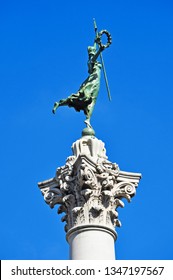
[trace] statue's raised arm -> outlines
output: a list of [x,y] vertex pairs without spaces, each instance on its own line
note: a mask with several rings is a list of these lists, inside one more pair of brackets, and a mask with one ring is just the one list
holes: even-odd
[[[102,51],[108,47],[111,43],[111,37],[110,33],[106,30],[102,30],[101,32],[97,33],[96,34],[96,38],[95,38],[93,46],[89,46],[88,49],[88,71],[89,75],[87,78],[81,85],[77,92],[72,94],[65,99],[62,99],[54,104],[53,113],[55,113],[58,107],[63,106],[73,107],[75,110],[79,112],[79,111],[83,110],[85,115],[86,115],[86,119],[85,122],[87,126],[91,128],[90,119],[96,102],[100,86],[100,81],[101,69],[103,65],[102,61],[100,62],[99,63],[98,58]],[[107,42],[104,46],[101,41],[101,38],[104,33],[107,37]]]

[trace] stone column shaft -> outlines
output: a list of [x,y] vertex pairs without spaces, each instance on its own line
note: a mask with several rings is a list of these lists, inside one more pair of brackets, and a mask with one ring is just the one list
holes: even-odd
[[115,234],[108,229],[107,229],[103,227],[96,227],[88,225],[90,226],[86,227],[88,226],[83,227],[79,227],[72,231],[67,234],[67,239],[70,246],[70,253],[69,258],[72,260],[115,260],[115,252],[114,248]]

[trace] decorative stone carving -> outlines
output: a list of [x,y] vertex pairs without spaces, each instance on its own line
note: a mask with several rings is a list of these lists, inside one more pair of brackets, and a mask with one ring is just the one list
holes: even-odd
[[121,224],[118,218],[117,207],[124,207],[124,204],[121,199],[126,198],[130,202],[132,197],[135,195],[138,184],[141,177],[141,173],[132,173],[120,171],[119,166],[115,163],[111,163],[107,158],[104,143],[93,136],[84,136],[73,144],[72,148],[73,152],[73,156],[68,157],[64,166],[57,168],[55,177],[49,180],[44,181],[38,184],[41,191],[44,196],[45,201],[52,209],[56,204],[60,205],[58,209],[58,214],[65,213],[61,220],[66,223],[65,230],[67,232],[73,228],[80,226],[91,225],[103,226],[113,230],[117,226],[119,227]]

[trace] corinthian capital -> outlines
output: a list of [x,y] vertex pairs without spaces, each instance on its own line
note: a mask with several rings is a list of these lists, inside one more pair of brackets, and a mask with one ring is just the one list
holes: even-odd
[[113,231],[116,226],[120,226],[121,224],[118,218],[117,207],[124,207],[124,203],[122,202],[122,198],[126,198],[130,202],[132,197],[135,195],[138,184],[141,177],[141,173],[124,172],[120,170],[118,165],[109,161],[107,158],[104,143],[93,136],[84,136],[72,145],[73,155],[67,158],[65,165],[59,168],[57,168],[55,177],[49,180],[44,181],[38,184],[41,191],[44,196],[45,201],[52,209],[55,205],[59,204],[58,213],[65,213],[61,220],[66,223],[65,230],[67,232],[73,228],[80,226],[91,225],[103,226],[108,228]]

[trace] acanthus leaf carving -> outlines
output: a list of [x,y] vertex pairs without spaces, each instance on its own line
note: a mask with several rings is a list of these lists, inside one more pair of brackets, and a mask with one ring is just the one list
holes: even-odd
[[115,192],[114,196],[117,198],[117,197],[121,198],[125,198],[130,202],[132,197],[136,194],[136,187],[133,183],[127,182],[119,182],[115,187],[114,193]]
[[117,207],[124,207],[124,202],[120,199],[126,198],[129,202],[136,192],[136,188],[141,177],[141,174],[137,173],[132,173],[120,171],[119,166],[115,163],[111,163],[107,158],[103,142],[95,138],[90,139],[83,137],[73,144],[74,155],[67,158],[66,163],[64,166],[57,168],[55,178],[39,183],[39,187],[47,204],[49,204],[52,209],[57,204],[59,205],[58,214],[65,213],[61,220],[66,223],[65,230],[67,231],[76,226],[88,224],[102,225],[108,227],[112,230],[117,226],[122,225],[118,218]]

